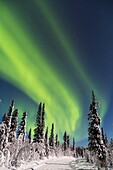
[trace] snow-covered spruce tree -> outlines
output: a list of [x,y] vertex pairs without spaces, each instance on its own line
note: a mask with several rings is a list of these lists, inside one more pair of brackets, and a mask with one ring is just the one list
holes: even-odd
[[26,137],[26,124],[27,112],[25,111],[22,116],[21,120],[17,134],[17,138],[19,138],[20,135],[22,138],[22,142],[24,142]]
[[28,139],[30,144],[31,142],[31,138],[32,140],[31,133],[31,127],[28,134]]
[[14,142],[16,139],[16,134],[18,123],[18,109],[14,110],[14,111],[12,115],[11,124],[9,133],[8,140],[10,142]]
[[111,139],[109,145],[109,154],[111,155],[112,161],[113,163],[113,139]]
[[9,108],[9,110],[6,117],[6,122],[5,120],[7,127],[9,131],[11,123],[12,114],[14,110],[14,101],[13,99]]
[[108,138],[106,134],[105,135],[104,143],[106,147],[107,148],[109,144],[108,143]]
[[48,158],[49,155],[49,149],[48,144],[49,146],[48,141],[48,127],[46,128],[45,137],[45,153]]
[[105,145],[105,137],[103,127],[101,129],[102,139]]
[[49,142],[49,146],[54,147],[54,123],[52,123],[51,134],[50,135]]
[[106,134],[104,134],[104,132],[103,128],[101,128],[102,138],[103,141],[106,148],[108,148],[108,139]]
[[65,130],[63,138],[64,142],[64,151],[66,151],[67,147],[67,134]]
[[2,118],[2,123],[6,124],[7,116],[7,114],[5,113]]
[[41,122],[41,129],[40,133],[41,137],[41,142],[44,143],[44,135],[45,121],[45,104],[43,103],[42,109]]
[[5,135],[6,130],[6,126],[3,122],[1,125],[0,123],[0,150],[4,150],[2,149],[4,148],[6,143],[5,144],[6,138],[6,133]]
[[12,101],[7,114],[5,118],[4,123],[5,127],[4,125],[5,129],[5,137],[3,147],[5,147],[8,143],[8,138],[10,130],[11,122],[12,114],[14,110],[14,100],[12,100]]
[[36,117],[36,128],[34,130],[34,135],[33,142],[38,142],[38,144],[41,140],[41,118],[42,112],[41,114],[42,110],[41,107],[42,103],[40,103],[38,109]]
[[110,147],[113,151],[113,139],[111,139],[110,142]]
[[99,126],[100,126],[101,119],[100,118],[98,115],[97,107],[98,107],[99,102],[96,101],[95,96],[93,90],[92,92],[92,104],[90,106],[90,110],[88,114],[89,127],[88,130],[88,147],[90,151],[91,155],[91,156],[95,154],[96,156],[97,154],[97,158],[98,164],[102,167],[103,165],[103,167],[105,166],[106,168],[107,164],[107,156],[106,149],[104,143],[102,139],[101,131]]

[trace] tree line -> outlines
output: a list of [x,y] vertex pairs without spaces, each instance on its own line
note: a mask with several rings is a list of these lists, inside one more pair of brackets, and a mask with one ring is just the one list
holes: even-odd
[[19,113],[18,109],[14,109],[14,100],[12,100],[11,104],[7,113],[5,113],[2,119],[0,126],[0,167],[5,166],[10,168],[15,167],[20,167],[23,162],[38,161],[45,157],[49,158],[49,156],[66,156],[83,157],[90,163],[98,165],[98,170],[105,167],[105,170],[108,170],[109,166],[113,170],[113,139],[109,142],[107,136],[104,132],[104,130],[102,127],[100,128],[101,123],[101,119],[98,113],[98,108],[100,104],[96,99],[94,92],[92,92],[92,101],[89,108],[88,119],[88,146],[84,147],[79,147],[75,146],[75,137],[71,143],[70,140],[70,135],[65,131],[63,137],[63,142],[59,141],[59,135],[54,133],[54,123],[51,124],[50,136],[48,127],[45,127],[45,103],[39,103],[36,115],[36,118],[34,131],[33,135],[30,127],[28,134],[26,139],[27,112],[25,111],[22,115],[21,120],[19,125],[18,120]]
[[[19,125],[18,123],[18,119],[19,113],[18,109],[14,109],[14,100],[12,100],[11,104],[7,113],[4,114],[0,125],[0,153],[3,154],[6,149],[8,153],[9,151],[10,157],[11,157],[9,163],[11,167],[12,161],[16,167],[18,163],[20,158],[21,152],[25,150],[26,150],[28,146],[31,152],[30,154],[29,152],[30,160],[31,158],[32,152],[34,152],[34,156],[35,158],[37,153],[37,158],[41,159],[45,156],[48,157],[52,155],[57,155],[55,156],[62,155],[68,155],[74,156],[75,154],[75,138],[73,138],[72,145],[70,143],[70,137],[65,130],[63,137],[63,144],[59,139],[58,134],[55,135],[54,130],[54,123],[52,123],[51,127],[50,136],[48,132],[48,128],[47,126],[45,130],[45,104],[39,103],[38,108],[36,115],[36,119],[34,131],[33,135],[30,127],[29,131],[27,136],[26,134],[27,134],[26,130],[27,118],[27,112],[25,111],[22,115],[21,120]],[[15,152],[15,154],[12,150],[12,145],[14,148],[13,149]]]

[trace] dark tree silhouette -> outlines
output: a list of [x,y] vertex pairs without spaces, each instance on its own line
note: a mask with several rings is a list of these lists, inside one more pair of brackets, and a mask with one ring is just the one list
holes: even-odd
[[31,142],[31,138],[32,140],[31,135],[31,127],[28,134],[28,139],[30,144]]
[[2,123],[5,123],[6,125],[7,115],[6,113],[5,113],[2,118]]
[[18,123],[18,109],[14,110],[14,111],[12,115],[11,123],[9,135],[8,140],[10,142],[14,142],[16,138],[16,134]]
[[5,137],[3,146],[4,148],[7,144],[10,130],[11,122],[12,114],[14,110],[14,100],[12,100],[12,101],[7,114],[5,119],[4,124],[6,125],[5,128]]
[[48,127],[46,128],[45,137],[45,143],[49,142],[48,141]]
[[58,134],[56,134],[55,141],[55,146],[58,147]]
[[73,138],[73,145],[72,148],[74,152],[75,149],[75,138]]
[[45,137],[45,151],[47,158],[49,154],[48,141],[48,127],[46,128]]
[[41,123],[41,132],[40,130],[41,138],[42,142],[44,142],[44,135],[45,121],[45,104],[43,102],[42,113],[41,120],[42,118]]
[[41,108],[41,104],[40,102],[38,109],[36,119],[36,128],[34,130],[34,137],[33,142],[39,142],[37,143],[41,142],[41,114],[42,116],[41,110],[42,112]]
[[14,108],[14,100],[12,100],[11,105],[10,104],[9,110],[7,114],[7,117],[6,122],[7,128],[10,128],[11,122],[12,112],[13,114]]
[[67,146],[69,149],[70,145],[70,138],[68,134],[67,136]]
[[26,119],[27,115],[26,111],[25,111],[22,116],[21,121],[19,127],[18,134],[17,132],[17,136],[18,138],[21,134],[22,138],[23,143],[25,141],[26,133]]
[[67,148],[67,134],[65,130],[63,138],[64,142],[64,152]]
[[49,142],[49,146],[54,147],[54,123],[52,123],[51,134],[50,135]]

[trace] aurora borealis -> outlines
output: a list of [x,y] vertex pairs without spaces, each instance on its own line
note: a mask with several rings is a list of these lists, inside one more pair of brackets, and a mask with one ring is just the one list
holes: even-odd
[[[11,99],[15,98],[15,105],[19,108],[20,118],[23,111],[27,110],[28,114],[27,123],[28,123],[27,128],[34,127],[37,106],[40,101],[45,103],[46,107],[46,126],[48,125],[50,131],[51,123],[55,123],[56,132],[60,134],[60,139],[65,130],[77,139],[77,141],[81,141],[87,138],[87,115],[91,98],[91,91],[94,90],[97,97],[101,104],[99,111],[103,121],[103,125],[110,138],[112,129],[113,111],[111,107],[113,95],[112,87],[113,81],[112,75],[113,61],[112,57],[113,53],[112,47],[113,43],[113,35],[112,31],[113,25],[112,21],[113,17],[112,9],[113,5],[111,1],[92,1],[86,0],[85,2],[82,0],[69,2],[68,0],[60,2],[60,0],[56,1],[49,0],[17,1],[11,0],[10,2],[6,0],[4,1],[0,1],[0,80],[1,86],[0,93],[2,101],[0,111],[2,116],[7,110]],[[110,117],[111,123],[107,125]]]

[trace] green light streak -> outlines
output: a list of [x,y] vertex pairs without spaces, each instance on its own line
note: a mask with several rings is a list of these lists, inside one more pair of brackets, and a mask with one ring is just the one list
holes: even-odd
[[34,1],[38,8],[44,16],[46,21],[53,32],[55,34],[58,41],[64,50],[66,56],[67,54],[68,58],[68,62],[71,63],[71,67],[72,65],[76,73],[77,71],[80,79],[81,77],[82,81],[83,82],[84,82],[86,86],[86,90],[88,87],[90,90],[90,91],[94,90],[96,95],[98,95],[99,99],[100,100],[102,104],[102,108],[100,110],[101,115],[103,118],[105,114],[107,109],[106,103],[103,97],[102,97],[103,95],[99,92],[94,84],[90,79],[86,73],[86,72],[83,67],[83,66],[79,61],[76,54],[75,53],[72,48],[70,44],[68,39],[66,38],[66,34],[64,34],[64,30],[63,32],[61,28],[57,23],[58,23],[53,11],[50,9],[45,1],[40,1],[34,0]]
[[[34,46],[34,45],[28,34],[26,34],[26,31],[19,20],[18,21],[7,7],[5,4],[0,12],[0,23],[1,21],[0,30],[0,45],[1,49],[0,54],[0,76],[7,80],[23,91],[29,96],[37,103],[37,102],[41,101],[46,103],[47,120],[47,124],[50,128],[53,121],[59,128],[59,131],[64,131],[65,129],[70,133],[74,135],[74,130],[76,129],[76,125],[79,120],[81,115],[78,102],[75,96],[70,89],[63,80],[60,80],[55,71],[47,62],[44,58],[44,56],[40,50]],[[31,124],[29,118],[28,120],[28,124]],[[62,119],[63,121],[63,127],[62,124]],[[9,23],[10,20],[10,25]]]

